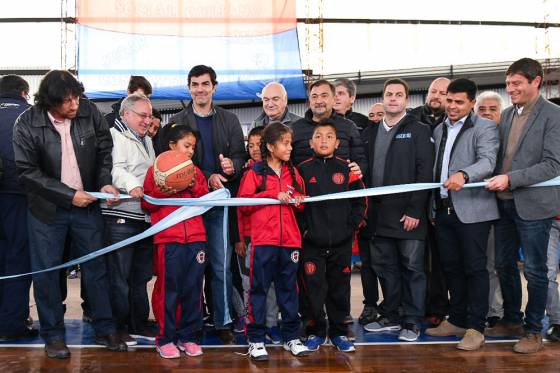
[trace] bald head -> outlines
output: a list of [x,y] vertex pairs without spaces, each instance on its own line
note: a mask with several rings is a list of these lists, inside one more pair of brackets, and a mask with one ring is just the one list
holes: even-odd
[[375,123],[379,123],[384,117],[385,113],[383,103],[379,102],[380,103],[375,103],[371,105],[368,116],[369,120]]
[[426,104],[434,111],[444,111],[445,109],[447,93],[447,89],[450,82],[449,78],[440,77],[433,80],[429,87],[428,92],[426,99]]
[[263,109],[266,115],[273,121],[281,120],[287,106],[287,93],[284,86],[277,82],[268,83],[262,90],[261,95],[263,103]]

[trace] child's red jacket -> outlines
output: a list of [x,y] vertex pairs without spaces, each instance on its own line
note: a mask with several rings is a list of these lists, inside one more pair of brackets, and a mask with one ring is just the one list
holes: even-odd
[[[158,233],[154,237],[154,244],[161,244],[174,242],[183,244],[197,242],[206,242],[206,234],[202,216],[200,215],[181,222]],[[144,182],[144,193],[155,198],[197,198],[207,194],[209,191],[205,177],[198,167],[195,167],[196,177],[195,183],[192,188],[188,188],[173,195],[168,195],[164,193],[156,186],[153,175],[153,166],[148,169]],[[142,209],[149,213],[151,218],[151,224],[154,225],[181,206],[161,206],[152,204],[142,199],[141,203]]]
[[[239,206],[238,210],[244,215],[249,217],[251,244],[255,246],[260,245],[269,245],[296,248],[301,248],[301,237],[294,211],[303,211],[303,204],[298,206],[281,204],[279,205]],[[294,190],[294,182],[287,165],[283,164],[279,178],[266,162],[257,162],[243,177],[238,193],[239,198],[266,198],[277,199],[279,193],[293,190],[292,196],[305,195]],[[304,192],[304,182],[294,166],[294,173],[299,185]],[[262,184],[263,176],[266,180],[265,190],[258,191]],[[246,227],[243,231],[247,231]]]

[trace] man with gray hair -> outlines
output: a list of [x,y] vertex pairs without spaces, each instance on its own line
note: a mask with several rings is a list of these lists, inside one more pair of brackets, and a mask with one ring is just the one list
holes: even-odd
[[357,87],[355,83],[348,79],[344,78],[341,78],[334,81],[335,89],[335,102],[333,108],[337,114],[354,122],[360,131],[361,131],[369,126],[369,118],[362,114],[353,111],[352,107],[355,101],[357,92]]
[[281,83],[275,82],[270,82],[263,87],[262,92],[258,96],[262,99],[263,107],[263,111],[253,122],[251,128],[258,126],[264,126],[273,121],[278,121],[289,126],[293,122],[302,118],[290,112],[287,107],[288,103],[288,97],[286,89]]
[[[113,183],[122,193],[126,193],[135,198],[110,205],[102,203],[102,212],[104,219],[104,238],[107,245],[113,244],[140,233],[149,228],[146,215],[140,207],[140,200],[143,196],[143,188],[144,178],[149,167],[153,164],[155,157],[151,138],[146,134],[152,120],[152,107],[150,101],[145,95],[131,94],[122,101],[119,112],[120,118],[116,118],[111,133],[113,141],[112,157],[113,165],[111,174]],[[141,337],[153,340],[156,332],[148,327],[149,303],[146,285],[152,279],[153,244],[151,239],[144,239],[112,253],[107,256],[108,270],[110,282],[111,300],[118,335],[130,346],[138,343],[130,336]]]
[[[489,328],[493,327],[503,316],[503,300],[498,275],[495,266],[495,245],[494,226],[492,225],[490,231],[487,249],[487,267],[489,275],[489,308],[487,320],[487,324]],[[500,95],[493,91],[483,91],[478,95],[475,107],[475,113],[479,116],[490,120],[497,124],[499,123],[501,112],[505,105],[504,101]]]
[[493,91],[483,91],[478,95],[476,104],[475,105],[475,110],[476,114],[482,117],[494,121],[497,125],[500,120],[501,112],[505,105],[503,98],[497,93]]

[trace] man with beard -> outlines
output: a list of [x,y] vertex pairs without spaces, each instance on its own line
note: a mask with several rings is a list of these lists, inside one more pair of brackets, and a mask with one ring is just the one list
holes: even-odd
[[[428,283],[426,295],[426,313],[431,323],[436,327],[444,319],[449,307],[448,292],[447,286],[440,263],[438,250],[435,238],[433,226],[428,226],[427,247],[425,251],[426,268]],[[422,123],[428,126],[433,131],[444,120],[445,116],[447,90],[450,80],[444,77],[438,77],[430,84],[425,104],[414,109],[409,113],[414,116]]]
[[438,77],[430,84],[425,104],[415,108],[409,113],[414,116],[421,122],[429,126],[433,130],[436,126],[442,122],[445,116],[445,102],[447,94],[447,88],[450,82],[450,80],[444,77]]
[[369,120],[374,123],[377,124],[381,122],[385,115],[384,107],[382,102],[378,102],[371,105],[368,116]]

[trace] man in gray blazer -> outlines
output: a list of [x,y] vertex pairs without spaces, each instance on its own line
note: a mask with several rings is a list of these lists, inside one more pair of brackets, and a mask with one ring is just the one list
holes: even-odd
[[[489,180],[488,190],[497,191],[499,209],[501,217],[495,226],[496,248],[496,264],[504,300],[504,318],[493,329],[489,329],[487,335],[498,336],[524,334],[519,342],[515,344],[514,351],[522,353],[534,353],[542,348],[542,325],[547,297],[547,249],[551,226],[554,216],[560,213],[560,187],[526,188],[527,186],[554,178],[560,174],[560,108],[541,97],[539,91],[543,78],[543,70],[539,62],[528,58],[523,58],[513,63],[506,72],[506,88],[513,104],[503,112],[499,128],[501,144],[495,176]],[[524,274],[527,280],[528,302],[525,310],[524,331],[522,330],[521,293],[520,275],[516,265],[518,248],[522,246],[525,258]]]
[[481,181],[491,176],[495,167],[499,144],[499,136],[495,123],[472,113],[476,100],[476,83],[467,79],[457,79],[449,83],[446,100],[446,109],[447,117],[444,122],[436,127],[433,134],[436,148],[436,163],[434,167],[435,180],[443,182],[443,187],[434,192],[436,238],[440,252],[440,262],[444,272],[450,293],[449,318],[441,323],[438,327],[427,329],[425,334],[433,336],[463,336],[456,348],[464,350],[478,350],[484,343],[484,331],[488,306],[489,279],[486,264],[486,248],[491,222],[499,217],[496,201],[494,194],[482,188],[471,188],[463,189],[464,183]]

